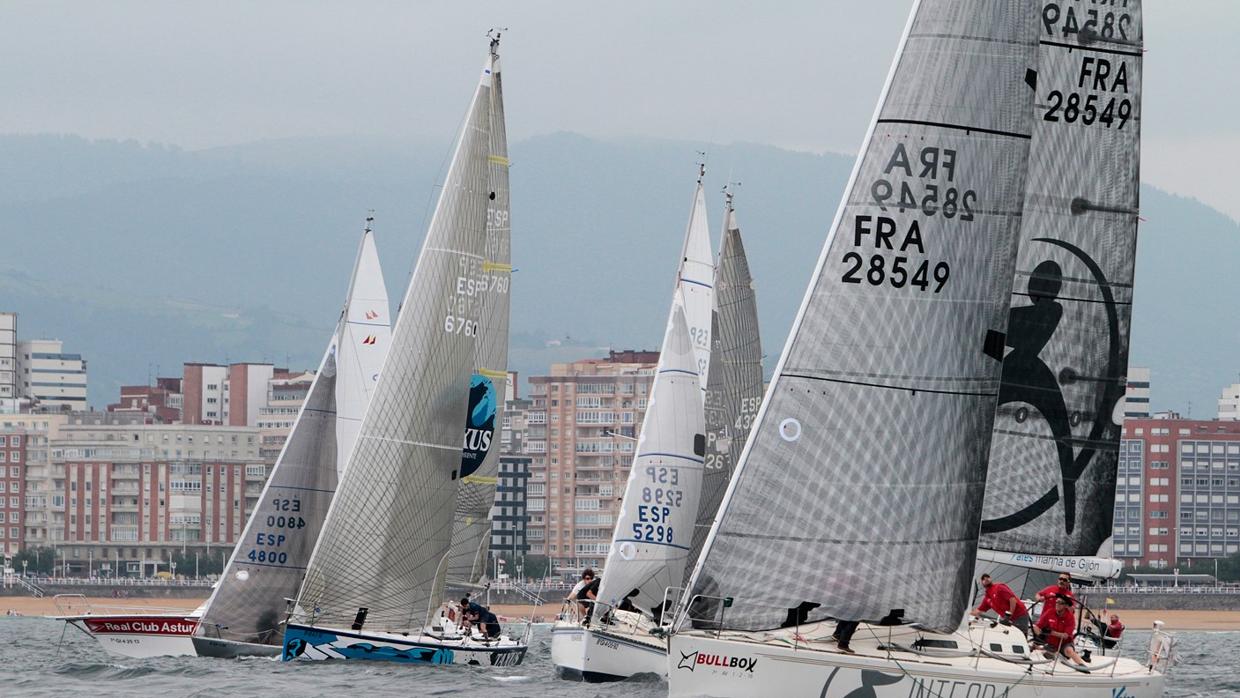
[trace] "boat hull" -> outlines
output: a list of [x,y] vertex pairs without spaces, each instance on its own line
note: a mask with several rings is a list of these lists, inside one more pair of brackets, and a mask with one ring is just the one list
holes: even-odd
[[958,698],[1029,698],[1049,696],[1060,698],[1154,698],[1163,694],[1164,675],[1156,672],[1132,672],[1111,676],[1104,669],[1095,674],[1083,674],[1066,667],[1057,666],[1054,674],[1027,671],[1018,664],[995,667],[995,662],[983,660],[990,667],[980,667],[973,658],[922,660],[916,657],[900,657],[895,662],[882,652],[850,654],[719,638],[693,632],[675,634],[671,640],[668,661],[669,696],[763,697],[771,695],[773,686],[778,686],[780,696],[809,696],[825,698],[865,695],[875,698],[918,698],[924,696],[954,696]]
[[199,617],[186,615],[136,614],[132,615],[67,616],[60,618],[77,627],[96,639],[102,648],[111,654],[124,657],[141,658],[164,656],[196,656],[193,640],[193,635],[199,626]]
[[411,635],[377,632],[365,632],[308,626],[289,623],[285,630],[282,658],[286,661],[297,659],[319,660],[340,659],[422,664],[449,664],[515,666],[522,662],[528,647],[527,643],[503,638],[490,644],[471,640],[447,640],[425,635]]
[[619,632],[613,633],[600,628],[584,628],[580,624],[561,621],[553,625],[551,647],[552,661],[558,676],[565,679],[592,682],[622,681],[636,674],[646,673],[667,676],[667,654],[664,648],[632,639]]
[[201,637],[193,637],[192,641],[197,656],[217,658],[234,658],[251,656],[270,657],[280,656],[282,650],[280,646],[240,642],[221,639]]

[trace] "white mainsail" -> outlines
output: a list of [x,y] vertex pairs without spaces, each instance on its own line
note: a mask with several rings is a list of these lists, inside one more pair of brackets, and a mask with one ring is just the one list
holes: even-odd
[[391,343],[391,323],[389,301],[372,232],[368,224],[360,243],[339,334],[340,339],[336,353],[336,366],[339,376],[336,389],[336,426],[338,449],[338,474],[343,474],[361,425],[361,421]]
[[703,402],[707,388],[707,376],[710,364],[712,315],[714,306],[714,285],[715,267],[706,210],[703,180],[706,168],[699,165],[699,175],[694,192],[680,262],[678,266],[676,287],[680,290],[685,318],[695,357],[695,369],[699,375]]
[[1031,1],[925,0],[915,7],[840,208],[774,376],[691,583],[691,594],[734,598],[723,619],[729,628],[760,631],[801,619],[877,620],[897,616],[934,628],[955,630],[963,613],[972,572],[1021,208],[1032,117],[1033,87],[1026,81],[1035,56],[1037,16]]
[[[352,449],[356,432],[342,426],[344,412],[365,409],[352,401],[363,400],[389,344],[386,297],[373,236],[368,225],[361,241],[345,306],[297,417],[218,585],[207,603],[198,632],[199,636],[238,642],[279,645],[287,599],[296,595],[338,482],[339,465]],[[355,312],[366,313],[373,306],[377,315],[367,320],[365,337],[349,329]]]
[[483,320],[475,345],[475,371],[471,381],[470,399],[466,417],[461,477],[447,576],[449,582],[476,583],[485,571],[491,526],[488,514],[494,503],[500,454],[498,431],[502,422],[506,397],[507,361],[509,332],[511,265],[511,235],[508,155],[499,58],[492,63],[493,85],[490,94],[490,142],[488,156],[490,191],[488,195],[486,256],[480,277],[475,281],[482,286]]
[[489,55],[469,108],[439,200],[393,331],[392,345],[362,422],[360,435],[325,522],[299,595],[297,620],[317,625],[398,630],[420,627],[441,598],[461,465],[461,418],[466,409],[474,358],[474,342],[483,322],[483,298],[469,281],[481,278],[485,261],[489,186],[488,158],[493,55]]
[[981,542],[982,548],[1036,555],[1091,556],[1100,554],[1114,526],[1115,490],[1122,423],[1122,405],[1127,367],[1138,224],[1143,26],[1141,0],[1129,0],[1120,8],[1108,8],[1092,26],[1085,12],[1076,23],[1066,15],[1073,6],[1046,5],[1039,50],[1036,107],[1016,278],[1012,293],[1006,355],[990,459]]
[[678,294],[664,338],[649,401],[608,555],[598,595],[599,599],[614,606],[633,590],[640,591],[632,603],[661,615],[665,589],[682,583],[699,497],[705,450],[704,419],[695,352]]
[[699,506],[686,575],[700,554],[750,430],[764,391],[761,346],[755,292],[730,192],[728,192],[721,247],[715,278],[715,306],[711,356],[705,407],[706,455]]

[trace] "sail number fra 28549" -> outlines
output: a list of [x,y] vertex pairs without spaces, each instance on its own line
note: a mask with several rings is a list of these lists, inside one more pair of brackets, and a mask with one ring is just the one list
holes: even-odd
[[[857,214],[854,218],[852,236],[855,250],[846,252],[841,261],[844,266],[841,282],[938,293],[946,286],[951,274],[949,261],[929,258],[918,217],[907,221],[886,215]],[[876,179],[870,187],[871,198],[883,214],[895,209],[900,213],[912,211],[927,217],[940,217],[946,220],[973,221],[977,195],[975,191],[957,186],[954,182],[957,159],[957,150],[932,146],[921,147],[914,158],[902,142],[898,142],[886,161],[882,178]]]

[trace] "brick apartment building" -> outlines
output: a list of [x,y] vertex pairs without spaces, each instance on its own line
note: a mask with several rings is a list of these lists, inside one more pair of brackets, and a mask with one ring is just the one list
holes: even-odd
[[1171,568],[1179,563],[1234,555],[1240,552],[1240,422],[1232,421],[1182,419],[1172,413],[1147,419],[1126,419],[1120,453],[1115,506],[1114,539],[1115,556],[1134,564]]

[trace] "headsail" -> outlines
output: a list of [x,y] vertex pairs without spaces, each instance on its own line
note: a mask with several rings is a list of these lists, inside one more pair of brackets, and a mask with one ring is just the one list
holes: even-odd
[[337,372],[343,377],[337,382],[336,395],[338,459],[338,474],[343,475],[366,408],[391,342],[391,323],[388,297],[369,219],[359,247],[339,335],[340,339],[336,354]]
[[702,164],[695,188],[680,261],[677,271],[677,285],[683,297],[683,309],[695,356],[696,370],[699,375],[704,401],[711,350],[711,321],[714,303],[714,260],[707,218],[703,181],[706,168]]
[[763,394],[762,355],[755,294],[730,192],[723,227],[721,250],[715,276],[715,314],[711,337],[712,345],[705,410],[707,444],[701,495],[689,559],[688,575],[700,553],[747,438]]
[[465,412],[473,366],[473,344],[483,318],[481,299],[467,282],[481,277],[485,255],[492,57],[488,57],[463,126],[449,171],[393,332],[392,346],[364,417],[360,435],[323,528],[298,599],[301,621],[338,627],[351,625],[364,607],[367,628],[399,630],[420,626],[440,600],[461,468],[461,417]]
[[[511,268],[509,201],[509,166],[499,58],[496,54],[492,69],[493,83],[490,96],[490,144],[488,154],[490,189],[488,196],[486,256],[479,282],[485,285],[481,332],[475,343],[475,372],[472,378],[469,406],[466,419],[460,490],[457,503],[447,577],[450,582],[477,582],[485,570],[491,527],[488,515],[494,501],[500,453],[498,434],[502,420],[506,394]],[[498,33],[492,45],[493,52],[497,47]]]
[[994,550],[1077,556],[1098,554],[1111,531],[1128,353],[1138,219],[1141,91],[1143,38],[1141,0],[1131,0],[1104,11],[1085,1],[1048,3],[1043,7],[1035,115],[1019,254],[1013,294],[984,511],[982,547]]
[[[341,462],[349,456],[357,431],[342,426],[342,409],[365,409],[352,401],[364,399],[373,381],[368,373],[376,372],[389,345],[390,329],[387,322],[387,302],[372,234],[368,226],[363,234],[345,306],[302,407],[227,566],[208,603],[198,633],[203,636],[250,643],[280,644],[287,599],[296,595],[335,491]],[[375,316],[366,320],[366,336],[356,332],[355,313],[368,313],[371,307]],[[341,371],[341,360],[349,366]]]
[[615,605],[635,588],[641,593],[632,601],[641,608],[661,610],[665,588],[682,583],[698,503],[705,450],[705,439],[700,384],[695,366],[696,356],[679,300],[673,304],[672,317],[668,324],[633,463],[629,475],[598,595],[602,601]]
[[692,580],[692,593],[734,598],[723,619],[729,629],[766,629],[803,619],[880,620],[898,615],[932,628],[955,629],[964,611],[973,565],[1023,194],[1033,103],[1030,69],[1035,61],[1037,15],[1032,0],[921,0],[914,9],[855,169],[777,370]]

